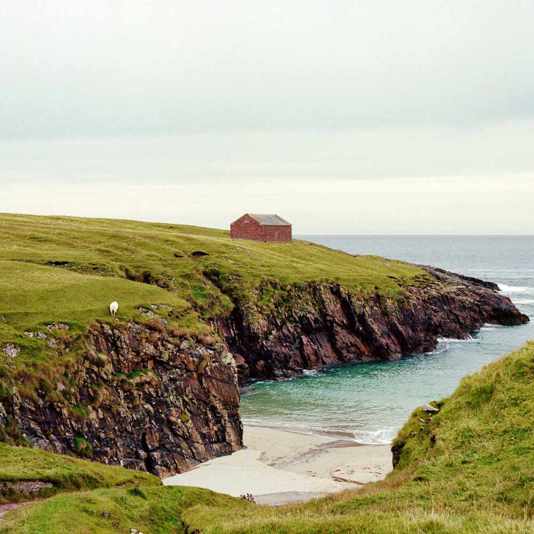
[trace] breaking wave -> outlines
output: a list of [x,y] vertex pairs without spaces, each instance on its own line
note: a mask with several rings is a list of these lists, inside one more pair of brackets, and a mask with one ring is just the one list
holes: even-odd
[[426,356],[436,355],[441,354],[446,352],[450,349],[449,348],[448,344],[444,343],[438,343],[437,347],[433,350],[425,353]]
[[354,431],[354,440],[358,443],[362,445],[387,445],[391,443],[395,437],[397,432],[393,428],[384,429],[373,431]]
[[498,324],[490,323],[485,323],[480,329],[480,331],[491,331],[506,328],[506,327],[507,326]]
[[534,294],[534,288],[525,286],[511,286],[504,284],[498,284],[500,291],[508,295],[527,294]]
[[438,338],[439,343],[447,345],[453,343],[480,343],[480,339],[469,336],[470,337],[464,338],[466,339],[446,338]]

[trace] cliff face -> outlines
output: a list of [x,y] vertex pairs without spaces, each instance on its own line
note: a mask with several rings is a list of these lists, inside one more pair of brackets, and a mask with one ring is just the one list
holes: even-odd
[[[185,226],[116,221],[0,215],[0,441],[25,442],[48,450],[77,455],[165,475],[182,471],[201,461],[237,450],[242,444],[236,364],[242,381],[290,377],[303,371],[345,362],[398,359],[405,354],[432,350],[439,336],[464,337],[485,323],[518,324],[527,320],[493,285],[447,273],[372,256],[355,256],[303,241],[279,244],[230,239],[225,231]],[[119,320],[108,321],[107,308],[112,300],[120,302]]]
[[181,472],[200,462],[238,450],[243,445],[239,408],[238,373],[241,384],[258,379],[276,379],[297,375],[304,369],[315,369],[339,363],[398,359],[407,354],[432,350],[440,337],[464,338],[487,322],[508,325],[520,324],[528,321],[493,284],[427,267],[428,276],[405,287],[401,294],[389,297],[379,294],[357,296],[335,283],[315,282],[283,285],[278,282],[265,280],[252,292],[241,292],[239,285],[225,286],[213,271],[204,275],[234,302],[231,316],[216,321],[222,340],[203,336],[196,341],[176,335],[160,319],[149,323],[94,322],[84,334],[81,347],[57,346],[56,350],[63,355],[78,351],[68,369],[29,395],[22,395],[16,384],[9,396],[3,393],[0,399],[0,439],[24,440],[35,446],[55,452],[74,454],[103,462],[151,472],[160,476]]
[[[310,283],[282,287],[276,284],[266,284],[259,289],[254,300],[242,301],[234,298],[236,306],[230,318],[218,324],[238,364],[241,383],[259,379],[274,379],[288,377],[301,373],[303,369],[315,369],[339,363],[398,359],[407,354],[427,352],[434,349],[440,337],[465,338],[486,323],[516,325],[528,322],[528,317],[520,313],[508,298],[498,292],[498,285],[432,268],[425,268],[432,277],[432,282],[406,288],[403,296],[392,299],[378,294],[362,297],[352,295],[339,285],[331,283]],[[272,296],[272,305],[267,312],[261,305],[265,292]]]
[[[87,331],[85,353],[68,372],[68,376],[58,377],[55,392],[38,391],[33,399],[23,398],[16,392],[0,405],[0,426],[10,430],[35,446],[54,452],[75,454],[103,462],[151,472],[161,476],[182,471],[199,462],[242,448],[242,430],[238,412],[239,396],[234,360],[225,349],[224,344],[212,341],[201,343],[173,338],[162,325],[151,328],[134,323],[114,324],[96,323]],[[65,400],[57,401],[58,392]]]

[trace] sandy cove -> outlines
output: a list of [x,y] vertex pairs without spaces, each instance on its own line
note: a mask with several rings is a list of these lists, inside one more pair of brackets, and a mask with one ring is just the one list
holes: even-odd
[[231,455],[206,462],[187,472],[164,479],[164,484],[202,487],[235,496],[252,493],[258,503],[275,505],[306,500],[349,489],[356,489],[367,483],[383,479],[392,467],[390,447],[386,445],[361,445],[351,441],[330,436],[306,434],[285,430],[251,426],[245,426],[244,437],[246,448]]

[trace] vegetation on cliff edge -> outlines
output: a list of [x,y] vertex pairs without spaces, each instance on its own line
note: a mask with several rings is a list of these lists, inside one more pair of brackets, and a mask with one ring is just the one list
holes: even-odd
[[210,333],[209,319],[226,316],[234,308],[231,299],[219,289],[223,286],[243,295],[251,294],[263,287],[261,300],[268,308],[271,288],[267,281],[279,289],[282,285],[326,280],[338,282],[351,291],[361,293],[378,292],[394,297],[407,285],[424,283],[428,276],[419,268],[405,263],[368,256],[354,256],[302,241],[287,243],[262,243],[231,239],[226,231],[175,225],[113,220],[29,216],[0,214],[0,399],[9,392],[2,390],[2,377],[16,376],[29,392],[41,381],[45,390],[51,377],[58,377],[79,352],[77,344],[88,325],[96,320],[109,320],[108,304],[115,299],[120,303],[119,320],[164,321],[169,330],[179,335],[206,335]]
[[158,478],[145,472],[134,471],[114,466],[108,466],[97,463],[26,447],[15,447],[0,443],[0,504],[7,502],[14,502],[31,498],[20,483],[37,483],[42,484],[42,488],[35,497],[49,496],[62,491],[112,487],[117,486],[121,487],[139,485],[149,486],[162,484]]
[[[132,505],[133,495],[125,490],[111,490],[61,495],[7,515],[4,526],[6,532],[29,532],[27,525],[39,532],[61,532],[46,525],[75,524],[73,533],[97,532],[102,533],[115,532],[142,525],[144,533],[169,532],[200,531],[204,533],[269,533],[273,532],[310,533],[361,532],[385,534],[410,533],[534,533],[534,434],[531,429],[534,418],[534,341],[520,350],[484,368],[481,372],[465,378],[453,396],[433,404],[440,410],[433,414],[420,409],[414,412],[394,443],[398,460],[397,468],[382,482],[370,485],[358,493],[348,492],[308,503],[275,508],[251,505],[243,501],[193,489],[156,488],[143,493],[145,500],[138,508]],[[149,509],[155,511],[152,524],[147,518]]]

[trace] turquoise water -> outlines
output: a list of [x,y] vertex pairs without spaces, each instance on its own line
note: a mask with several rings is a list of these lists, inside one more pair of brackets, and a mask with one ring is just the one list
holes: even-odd
[[[485,364],[518,347],[529,339],[534,339],[534,321],[527,325],[515,327],[485,326],[468,341],[443,340],[432,354],[410,356],[398,362],[348,365],[310,373],[306,376],[283,382],[263,382],[252,385],[243,394],[241,411],[244,423],[299,429],[306,432],[329,432],[352,438],[361,443],[388,443],[414,408],[426,402],[449,395],[457,386],[462,377],[479,369]],[[304,236],[309,240],[352,253],[373,254],[436,266],[496,282],[524,313],[534,318],[534,237],[370,236]]]

